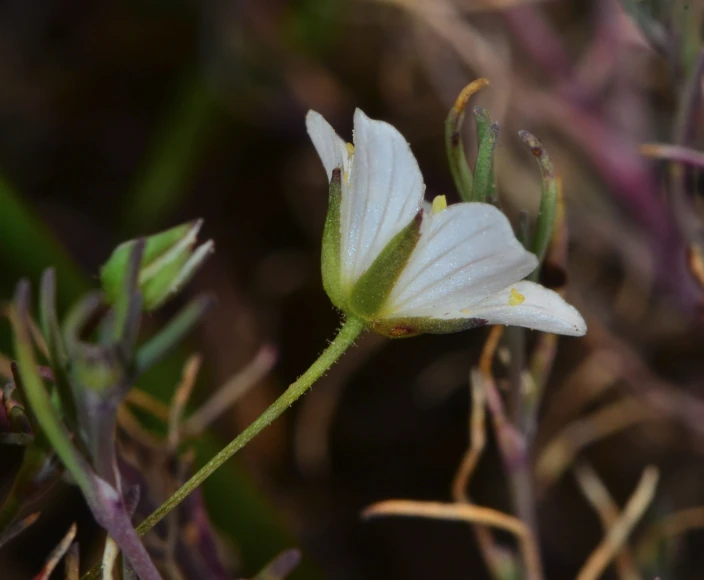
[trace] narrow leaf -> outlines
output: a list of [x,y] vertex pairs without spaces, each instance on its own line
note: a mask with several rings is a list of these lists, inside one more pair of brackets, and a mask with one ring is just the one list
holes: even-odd
[[135,356],[135,373],[140,374],[155,364],[182,340],[197,324],[213,303],[212,298],[203,296],[195,299],[180,311],[158,334],[153,337],[138,350]]
[[541,174],[542,182],[540,206],[531,251],[536,254],[540,265],[528,278],[533,281],[537,281],[539,276],[541,266],[545,257],[553,232],[557,203],[559,185],[553,164],[543,145],[537,138],[527,131],[519,131],[519,137],[531,150],[538,164]]
[[42,380],[38,373],[36,361],[34,356],[28,324],[29,284],[26,280],[21,280],[17,286],[12,317],[15,352],[18,366],[28,403],[35,415],[41,429],[60,458],[88,499],[92,488],[91,477],[84,460],[79,455],[72,443],[69,435],[59,418],[58,414],[49,397]]
[[65,345],[61,334],[56,311],[56,272],[52,267],[43,272],[41,281],[40,296],[40,316],[42,331],[48,346],[50,359],[54,376],[54,382],[57,388],[61,403],[63,413],[71,427],[75,428],[77,424],[77,412],[73,391],[66,372],[68,361]]

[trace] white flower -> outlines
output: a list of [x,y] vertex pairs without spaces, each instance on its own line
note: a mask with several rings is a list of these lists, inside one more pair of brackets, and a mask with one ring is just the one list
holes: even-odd
[[370,119],[358,109],[354,116],[354,147],[344,142],[320,114],[310,111],[306,119],[308,131],[331,182],[330,204],[323,244],[323,281],[333,303],[347,313],[365,319],[376,331],[392,336],[412,335],[424,332],[443,333],[489,324],[515,325],[548,332],[578,336],[586,333],[586,325],[580,313],[554,292],[538,284],[521,280],[539,265],[535,255],[527,251],[515,237],[507,218],[494,206],[481,203],[434,204],[434,208],[424,202],[424,183],[420,170],[407,142],[397,130],[387,123]]

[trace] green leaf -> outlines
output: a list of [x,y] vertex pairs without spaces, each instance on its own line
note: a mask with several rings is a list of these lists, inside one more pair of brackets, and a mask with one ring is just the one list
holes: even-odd
[[165,327],[138,350],[135,356],[135,373],[141,374],[159,361],[171,350],[176,347],[201,319],[212,304],[212,300],[205,295],[195,299],[180,311]]
[[54,383],[57,387],[63,413],[70,427],[75,428],[77,424],[77,410],[73,390],[69,381],[67,372],[68,360],[66,349],[60,329],[56,309],[56,272],[52,267],[42,273],[40,296],[40,319],[43,334],[48,346],[50,360],[54,376]]
[[393,237],[368,269],[357,281],[351,293],[349,308],[356,315],[367,320],[375,318],[382,309],[393,287],[411,255],[420,237],[420,231],[423,214],[421,209],[406,227]]
[[18,282],[12,315],[12,325],[14,333],[15,353],[27,400],[35,416],[40,428],[61,460],[83,492],[89,502],[92,498],[93,488],[91,474],[85,461],[76,450],[65,427],[62,423],[38,372],[28,324],[29,283],[25,280]]
[[321,264],[323,286],[333,304],[341,310],[345,310],[345,298],[341,281],[341,260],[340,219],[342,171],[339,167],[333,170],[329,188],[329,203],[323,233]]

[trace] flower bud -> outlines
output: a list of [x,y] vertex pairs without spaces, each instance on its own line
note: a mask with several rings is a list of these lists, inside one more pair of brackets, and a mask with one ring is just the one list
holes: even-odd
[[[143,297],[143,310],[148,311],[155,310],[179,290],[194,274],[214,248],[213,240],[209,240],[196,248],[196,239],[203,220],[196,220],[147,237],[138,277],[138,285]],[[123,288],[123,281],[127,271],[129,257],[136,240],[131,240],[119,245],[101,270],[101,283],[107,302],[112,305]]]

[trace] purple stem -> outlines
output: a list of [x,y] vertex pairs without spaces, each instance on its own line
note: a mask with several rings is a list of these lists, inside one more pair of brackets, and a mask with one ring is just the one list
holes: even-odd
[[131,519],[125,508],[122,498],[118,494],[111,486],[99,477],[94,477],[95,495],[85,494],[92,512],[98,524],[105,529],[118,545],[130,564],[141,580],[162,580],[162,578],[133,526]]

